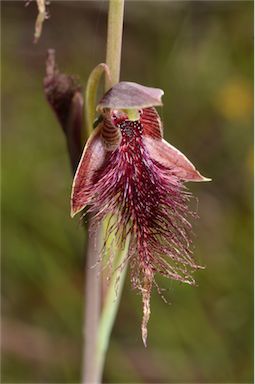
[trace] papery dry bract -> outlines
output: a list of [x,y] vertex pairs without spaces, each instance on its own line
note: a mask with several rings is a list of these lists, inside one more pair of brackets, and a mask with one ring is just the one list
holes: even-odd
[[[113,218],[107,232],[107,237],[113,234],[116,241],[123,245],[128,234],[132,235],[129,256],[132,285],[141,291],[143,299],[143,308],[142,337],[146,346],[147,326],[150,314],[150,296],[156,273],[190,284],[194,284],[193,271],[199,268],[192,256],[191,245],[192,230],[189,218],[197,215],[188,208],[191,195],[182,182],[189,181],[204,181],[209,180],[202,176],[182,153],[164,140],[162,136],[162,125],[158,114],[152,104],[160,105],[163,91],[141,86],[133,83],[119,83],[104,96],[98,107],[102,114],[102,120],[87,143],[74,179],[72,195],[72,216],[88,205],[88,212],[95,214],[95,222],[99,223],[107,217]],[[133,96],[133,107],[137,108],[139,119],[135,121],[130,120],[126,109],[130,109]],[[141,92],[141,99],[139,104],[138,92]]]
[[81,86],[77,77],[61,73],[58,69],[55,56],[55,50],[49,48],[46,63],[46,75],[44,79],[44,90],[46,97],[58,120],[65,134],[69,153],[71,160],[73,171],[75,172],[79,162],[82,150],[81,132],[82,132],[84,123],[83,114],[83,91]]

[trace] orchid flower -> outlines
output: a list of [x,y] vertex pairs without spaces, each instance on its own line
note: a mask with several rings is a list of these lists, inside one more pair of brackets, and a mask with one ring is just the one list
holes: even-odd
[[100,115],[95,129],[87,142],[74,178],[71,201],[71,215],[73,216],[87,207],[87,212],[92,213],[96,223],[101,223],[106,217],[110,218],[106,237],[113,235],[116,242],[123,246],[128,235],[131,237],[128,259],[131,270],[131,279],[133,286],[141,291],[143,304],[142,338],[146,346],[147,326],[150,314],[150,301],[151,291],[157,274],[189,284],[194,284],[193,272],[199,267],[193,259],[191,248],[192,227],[189,221],[195,214],[189,207],[190,194],[183,182],[194,181],[198,182],[210,180],[200,174],[184,154],[163,139],[163,127],[155,106],[161,106],[162,90],[148,87],[129,82],[121,82],[113,86],[103,97],[96,108]]

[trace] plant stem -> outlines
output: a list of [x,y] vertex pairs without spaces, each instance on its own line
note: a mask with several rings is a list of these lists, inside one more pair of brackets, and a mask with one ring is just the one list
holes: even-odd
[[85,320],[84,333],[84,341],[85,339],[83,355],[84,362],[82,366],[83,371],[82,374],[82,382],[87,384],[90,383],[97,383],[99,382],[96,353],[97,355],[96,346],[97,348],[96,342],[97,338],[101,301],[100,297],[101,291],[100,281],[101,263],[97,262],[100,252],[102,240],[100,228],[91,232],[92,219],[90,216],[89,221],[87,239],[87,249],[86,274],[85,295],[86,299],[85,303],[84,322]]
[[[127,264],[123,264],[127,257],[130,239],[127,237],[124,249],[117,249],[114,257],[113,268],[114,272],[111,277],[109,286],[108,286],[100,319],[98,332],[97,347],[97,363],[100,377],[102,377],[103,370],[106,354],[108,347],[111,333],[114,323],[119,305],[126,274]],[[121,57],[122,37],[124,9],[124,0],[109,0],[108,24],[107,43],[106,61],[111,77],[111,83],[108,76],[105,80],[105,92],[113,85],[119,82]],[[115,269],[121,265],[122,270]],[[118,288],[116,293],[116,287]]]
[[[101,377],[103,372],[103,368],[108,347],[111,333],[117,313],[120,301],[125,279],[127,270],[127,258],[130,240],[129,236],[126,240],[124,249],[122,251],[116,252],[114,262],[113,268],[114,272],[111,278],[109,287],[108,287],[100,320],[98,332],[97,355],[97,361],[99,372]],[[120,270],[116,268],[122,268]]]
[[[95,268],[90,268],[97,262],[100,252],[105,229],[103,223],[93,236],[88,235],[88,245],[86,275],[86,285],[85,290],[86,304],[84,317],[85,323],[85,339],[82,381],[85,384],[97,384],[101,382],[105,357],[113,324],[117,311],[126,272],[126,267],[120,272],[115,271],[111,279],[110,286],[108,287],[101,318],[99,322],[101,280],[99,277],[101,267],[99,262]],[[111,80],[108,75],[105,78],[105,88],[106,92],[112,85],[119,82],[121,55],[122,38],[124,5],[124,0],[109,0],[108,23],[106,60],[111,76]],[[101,68],[89,79],[86,97],[86,104],[90,106],[87,111],[87,128],[89,132],[92,128],[93,116],[93,107],[96,97],[96,85],[99,80]],[[117,266],[121,264],[122,260],[126,258],[129,242],[125,243],[125,249],[118,253],[116,249],[116,256]],[[116,297],[115,289],[117,278],[119,282],[118,296]]]
[[[108,65],[111,75],[111,79],[113,85],[119,82],[120,72],[121,55],[122,41],[123,21],[124,11],[124,0],[109,0],[108,23],[107,40],[106,63]],[[106,92],[111,86],[109,79],[106,78],[105,87]]]

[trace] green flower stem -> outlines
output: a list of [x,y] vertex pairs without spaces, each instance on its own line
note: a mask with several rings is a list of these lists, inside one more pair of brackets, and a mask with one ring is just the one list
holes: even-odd
[[110,80],[106,78],[105,87],[105,92],[113,85],[119,82],[120,72],[121,55],[122,41],[123,21],[124,11],[124,0],[109,0],[108,23],[107,40],[106,63],[108,66],[111,74],[112,84],[108,81]]
[[[110,279],[110,283],[105,294],[103,306],[99,324],[97,343],[97,362],[100,378],[102,376],[106,353],[108,348],[111,333],[114,323],[119,305],[126,274],[127,264],[123,264],[123,262],[127,257],[130,239],[127,237],[124,249],[120,251],[116,249],[113,268],[114,272]],[[106,62],[111,75],[111,83],[106,76],[105,87],[105,92],[113,85],[119,82],[121,57],[123,23],[124,9],[124,0],[109,0],[108,24],[107,43]],[[101,230],[106,231],[107,224],[105,222]],[[121,270],[115,269],[120,266],[122,266]],[[118,288],[116,292],[116,287]]]
[[116,252],[114,261],[113,270],[113,274],[111,277],[109,286],[108,286],[100,319],[98,332],[97,347],[97,359],[98,369],[100,377],[102,377],[103,369],[106,355],[109,344],[111,333],[117,313],[120,301],[125,279],[126,274],[127,270],[127,264],[126,259],[128,255],[129,244],[130,242],[130,236],[126,240],[125,246],[122,251]]
[[[98,261],[103,242],[103,226],[99,226],[92,234],[89,230],[93,218],[89,216],[88,224],[87,245],[86,266],[85,293],[84,322],[84,344],[82,370],[82,383],[87,384],[96,384],[100,382],[101,376],[97,360],[97,345],[98,331],[101,303],[101,280],[100,276],[101,272],[101,262]],[[93,124],[96,114],[96,100],[98,87],[102,74],[105,73],[109,78],[109,70],[106,64],[100,63],[91,73],[87,83],[85,95],[85,105],[86,127],[84,142],[88,139],[93,130]]]
[[[100,283],[101,263],[97,262],[102,245],[101,231],[97,230],[92,234],[89,233],[89,229],[88,227],[87,244],[86,267],[86,275],[85,296],[86,298],[84,312],[84,345],[82,371],[82,383],[86,384],[99,382],[99,374],[97,360],[97,340],[99,319],[100,315],[101,299],[101,287]],[[89,218],[89,227],[91,226],[91,218]]]
[[[101,285],[101,279],[98,275],[101,271],[101,262],[91,269],[91,265],[97,262],[101,248],[102,241],[105,237],[106,226],[104,221],[93,236],[89,237],[88,247],[87,262],[85,296],[86,294],[85,323],[85,341],[82,379],[84,384],[97,384],[101,382],[102,378],[104,363],[112,329],[118,308],[127,268],[122,262],[126,259],[129,245],[129,237],[123,250],[116,250],[114,261],[115,268],[105,295],[104,300],[100,297]],[[92,132],[95,115],[95,108],[98,86],[102,73],[105,72],[105,88],[106,92],[113,85],[119,82],[121,55],[122,37],[124,6],[124,0],[109,0],[107,44],[106,64],[99,64],[92,72],[88,81],[85,98],[87,136]],[[99,320],[99,310],[100,302],[103,303],[102,313]],[[121,270],[115,269],[122,264]]]
[[[86,275],[85,296],[86,298],[84,312],[84,345],[82,371],[82,383],[86,384],[99,383],[101,380],[101,370],[99,367],[97,360],[97,347],[98,331],[101,303],[101,280],[100,276],[101,272],[101,262],[98,261],[103,243],[103,237],[104,233],[102,224],[92,233],[88,231],[87,240]],[[85,95],[86,136],[84,139],[84,143],[93,131],[93,123],[96,116],[96,104],[97,92],[101,77],[105,72],[105,76],[110,80],[109,70],[106,64],[101,63],[90,74],[87,84]],[[90,228],[93,218],[89,217],[88,223]]]

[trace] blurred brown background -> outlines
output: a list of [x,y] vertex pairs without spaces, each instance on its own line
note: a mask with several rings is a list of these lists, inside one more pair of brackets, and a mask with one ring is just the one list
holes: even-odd
[[[253,233],[252,216],[253,140],[253,2],[249,1],[126,1],[121,79],[165,89],[164,106],[160,111],[164,123],[166,139],[186,154],[203,174],[214,179],[211,183],[188,186],[199,199],[200,220],[196,225],[196,258],[207,267],[195,275],[199,286],[194,288],[160,278],[160,285],[167,289],[166,294],[171,305],[166,305],[155,292],[152,299],[152,314],[149,326],[149,345],[146,350],[141,342],[140,329],[142,310],[140,297],[131,288],[127,280],[106,363],[104,381],[114,383],[251,383],[253,371],[253,278],[252,247]],[[34,1],[25,9],[23,1],[2,1],[2,120],[3,124],[2,171],[2,383],[79,383],[82,338],[83,274],[83,258],[84,234],[78,220],[71,220],[69,216],[69,200],[71,184],[71,175],[64,137],[44,98],[42,83],[47,48],[56,48],[58,64],[63,71],[80,75],[83,85],[94,66],[105,60],[107,1],[52,1],[49,7],[50,19],[45,22],[41,39],[37,45],[33,45],[33,31],[37,10]]]

